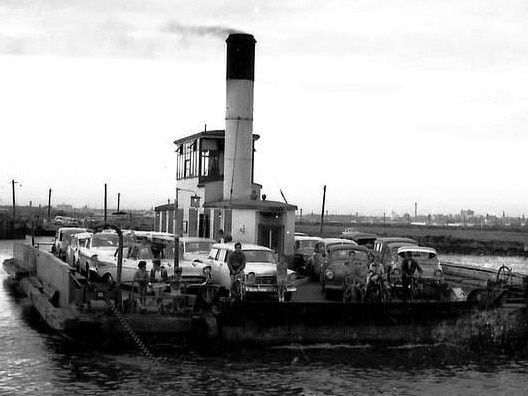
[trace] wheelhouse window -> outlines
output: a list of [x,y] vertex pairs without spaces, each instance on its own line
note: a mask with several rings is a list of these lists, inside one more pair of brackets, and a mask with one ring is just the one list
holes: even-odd
[[194,140],[190,142],[183,143],[178,147],[177,151],[177,179],[181,179],[195,177],[199,176],[199,161],[198,140]]
[[177,167],[176,176],[178,180],[182,179],[198,177],[205,177],[214,178],[221,177],[223,173],[223,159],[221,143],[215,139],[209,139],[195,139],[182,143],[178,146],[176,151],[177,157]]

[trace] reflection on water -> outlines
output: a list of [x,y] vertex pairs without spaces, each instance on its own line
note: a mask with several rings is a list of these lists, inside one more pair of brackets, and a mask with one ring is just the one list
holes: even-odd
[[[220,395],[312,395],[387,394],[391,395],[452,394],[478,395],[487,394],[524,394],[528,363],[526,356],[509,356],[493,354],[478,354],[448,345],[409,345],[396,348],[379,349],[366,346],[330,345],[302,346],[298,345],[256,350],[243,350],[212,354],[202,352],[157,350],[154,354],[161,358],[157,365],[134,350],[111,354],[89,350],[66,342],[46,329],[32,313],[24,299],[10,294],[7,289],[1,288],[0,296],[0,395],[23,395],[110,394],[114,395],[175,394]],[[11,256],[12,242],[0,241],[0,261]],[[0,270],[0,281],[7,276]],[[489,265],[501,265],[490,261]]]

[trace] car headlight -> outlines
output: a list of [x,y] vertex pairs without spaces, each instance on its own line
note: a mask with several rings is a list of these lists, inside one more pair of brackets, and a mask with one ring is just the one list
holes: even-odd
[[255,273],[251,272],[247,274],[246,279],[246,283],[249,284],[254,284],[256,279]]
[[294,272],[288,275],[288,283],[293,283],[296,279],[296,273]]
[[396,276],[400,276],[401,274],[401,272],[399,268],[396,268],[392,270],[392,275]]
[[335,279],[334,278],[335,276],[334,272],[330,270],[326,270],[325,273],[325,277],[329,280]]

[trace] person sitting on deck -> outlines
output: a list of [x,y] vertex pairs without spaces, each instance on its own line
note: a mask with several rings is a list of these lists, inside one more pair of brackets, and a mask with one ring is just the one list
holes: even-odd
[[280,302],[284,302],[284,295],[286,291],[287,277],[287,268],[288,270],[287,260],[282,256],[277,263],[276,271],[278,299]]
[[381,262],[381,258],[379,254],[373,254],[372,262],[369,266],[367,279],[366,281],[367,289],[372,281],[372,283],[379,281],[384,282],[383,278],[384,272],[384,267]]
[[140,303],[143,304],[145,303],[145,298],[148,285],[150,277],[146,269],[146,262],[142,260],[138,264],[138,269],[134,275],[134,284],[138,283],[137,284],[139,296]]
[[158,259],[154,259],[153,262],[153,267],[150,272],[150,282],[152,283],[163,282],[168,282],[168,274],[165,268],[166,267],[161,266],[161,261]]

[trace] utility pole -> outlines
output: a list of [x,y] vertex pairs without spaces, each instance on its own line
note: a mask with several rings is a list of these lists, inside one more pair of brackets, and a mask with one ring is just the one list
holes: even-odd
[[415,215],[414,218],[415,216],[415,221],[417,221],[417,203],[416,201],[414,207],[415,205]]
[[119,214],[120,208],[120,193],[118,193],[117,206],[117,211]]
[[105,225],[107,222],[107,185],[105,182],[104,187],[104,219]]
[[324,214],[325,208],[326,187],[326,185],[324,185],[323,190],[323,196],[322,205],[321,216],[320,231],[321,237],[323,234]]
[[16,209],[15,190],[15,184],[17,184],[17,183],[14,179],[11,181],[12,187],[12,198],[13,222],[13,232],[14,230],[14,224],[16,217]]
[[182,269],[179,265],[179,231],[177,223],[178,201],[178,194],[180,188],[176,187],[176,195],[174,203],[174,245],[175,243],[174,250],[174,282],[175,290],[177,294],[181,293],[181,279]]
[[49,191],[48,202],[48,210],[47,217],[48,215],[48,220],[50,220],[51,212],[51,198],[52,190],[50,187]]
[[13,237],[15,236],[15,232],[16,212],[16,207],[15,188],[15,184],[21,184],[12,179],[11,183],[12,185],[12,206],[13,216],[12,227]]

